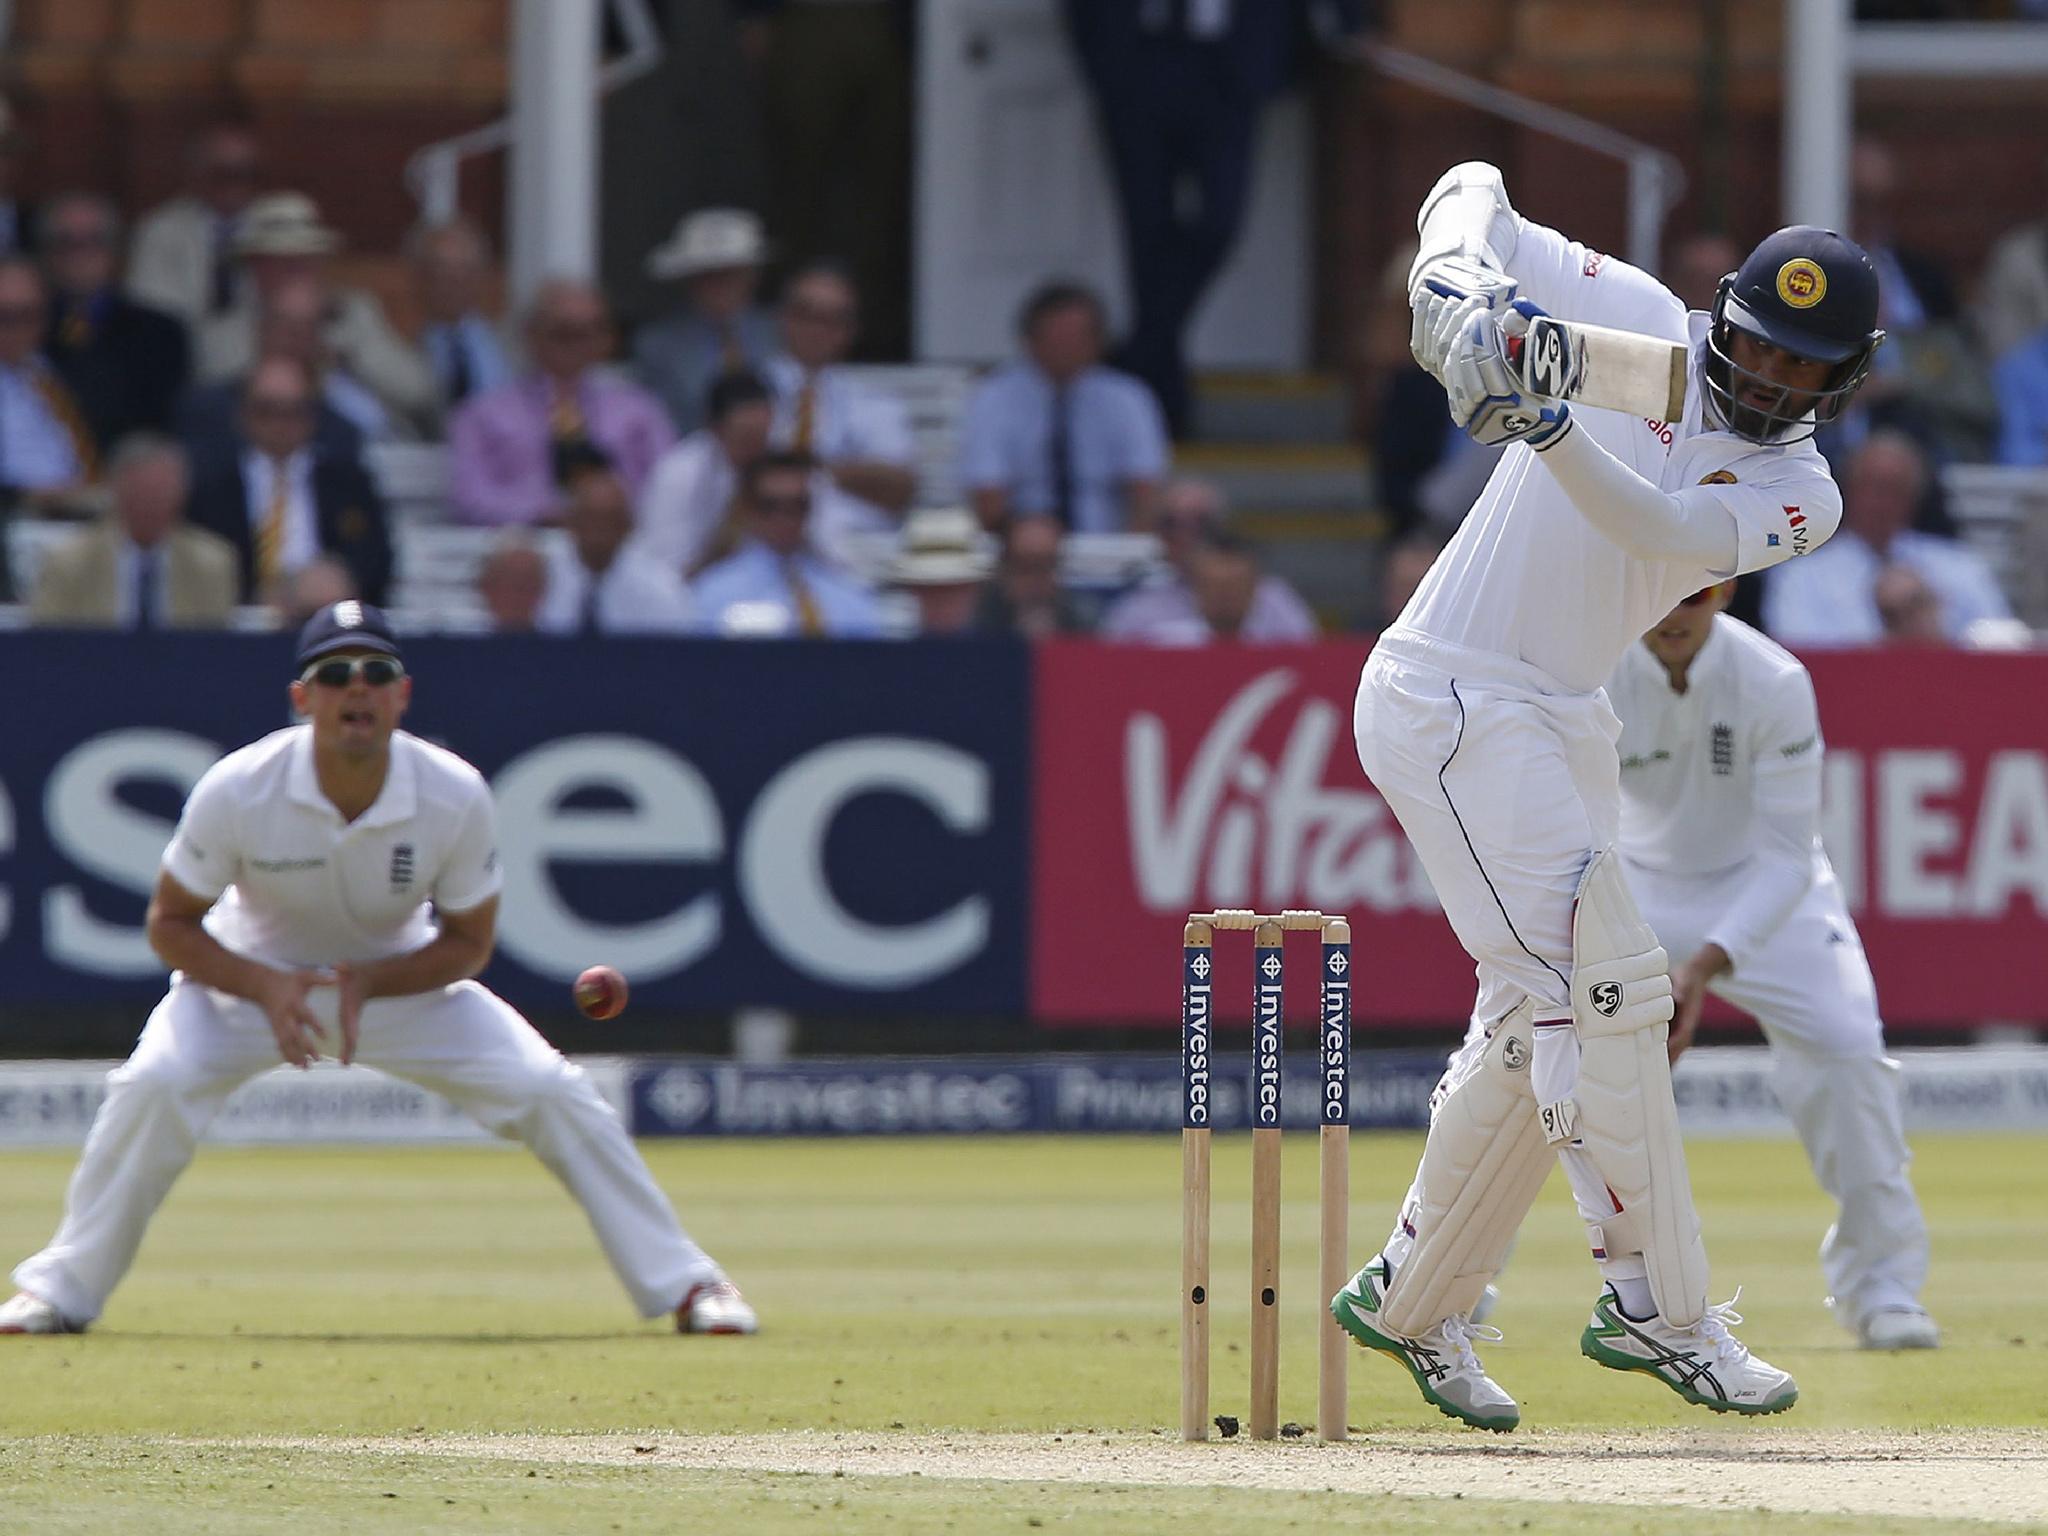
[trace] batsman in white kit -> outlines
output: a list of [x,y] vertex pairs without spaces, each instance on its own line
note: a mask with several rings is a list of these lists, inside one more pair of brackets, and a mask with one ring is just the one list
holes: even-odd
[[[1721,283],[1711,313],[1694,313],[1650,275],[1521,216],[1493,166],[1470,162],[1446,172],[1424,201],[1410,289],[1416,359],[1445,385],[1453,417],[1477,442],[1509,445],[1474,508],[1365,665],[1354,728],[1363,767],[1407,832],[1478,975],[1473,1032],[1438,1086],[1422,1163],[1384,1248],[1330,1301],[1334,1316],[1358,1341],[1403,1363],[1430,1404],[1470,1425],[1508,1431],[1520,1421],[1516,1401],[1484,1372],[1473,1342],[1499,1334],[1470,1320],[1556,1158],[1564,1164],[1603,1280],[1580,1349],[1600,1366],[1647,1374],[1716,1412],[1777,1413],[1797,1399],[1791,1376],[1755,1357],[1732,1333],[1733,1303],[1709,1305],[1707,1261],[1675,1114],[1666,1044],[1673,1006],[1668,960],[1621,873],[1618,721],[1602,688],[1627,648],[1683,598],[1717,581],[1810,552],[1837,528],[1841,499],[1811,438],[1860,388],[1879,342],[1877,279],[1867,255],[1838,233],[1798,225],[1768,237]],[[1593,406],[1571,348],[1528,356],[1547,315],[1649,338],[1683,366],[1683,406],[1671,420]]]
[[147,1225],[232,1091],[279,1060],[303,1070],[329,1045],[344,1065],[356,1059],[443,1095],[501,1137],[522,1139],[578,1200],[634,1306],[647,1318],[672,1313],[682,1332],[752,1334],[756,1315],[721,1269],[686,1235],[618,1118],[580,1068],[565,1059],[517,1011],[473,979],[492,954],[500,877],[490,788],[462,758],[398,729],[412,686],[386,616],[368,604],[341,602],[318,611],[301,632],[289,701],[304,720],[225,756],[195,784],[164,857],[147,919],[150,942],[173,976],[129,1059],[111,1074],[50,1245],[14,1269],[18,1293],[0,1309],[0,1334],[77,1333],[96,1320],[133,1260]]
[[1622,861],[1644,916],[1675,960],[1672,1059],[1691,1044],[1708,991],[1755,1016],[1771,1045],[1771,1082],[1838,1213],[1820,1248],[1831,1308],[1868,1349],[1930,1348],[1940,1332],[1919,1301],[1928,1266],[1928,1234],[1908,1173],[1897,1064],[1886,1057],[1874,981],[1855,926],[1820,840],[1823,744],[1814,689],[1805,668],[1784,648],[1724,613],[1734,585],[1724,582],[1687,598],[1626,652],[1607,690],[1621,720]]

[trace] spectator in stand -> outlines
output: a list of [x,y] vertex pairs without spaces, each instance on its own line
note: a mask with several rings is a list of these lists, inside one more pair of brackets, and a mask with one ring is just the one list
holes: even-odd
[[1213,530],[1202,538],[1192,563],[1190,581],[1198,614],[1207,630],[1204,640],[1253,643],[1298,642],[1314,635],[1282,637],[1253,627],[1261,584],[1272,579],[1262,572],[1256,550],[1241,536],[1227,530]]
[[469,219],[458,217],[443,222],[418,224],[407,237],[406,250],[422,320],[419,344],[432,369],[437,393],[437,414],[442,418],[472,397],[511,383],[516,373],[509,347],[497,321],[486,314],[492,280],[490,247],[482,231]]
[[110,515],[47,553],[39,571],[30,617],[38,625],[146,630],[224,627],[237,600],[239,577],[236,552],[224,539],[184,521],[190,476],[184,451],[173,438],[140,432],[123,440],[111,458],[108,479],[113,504]]
[[752,373],[722,374],[709,389],[709,423],[666,452],[656,465],[639,502],[635,542],[640,549],[686,579],[711,560],[730,552],[729,517],[740,473],[767,451],[774,406],[766,385]]
[[526,334],[530,369],[517,381],[471,399],[450,419],[452,511],[460,521],[475,524],[530,524],[550,520],[560,509],[565,466],[594,449],[605,457],[634,497],[642,493],[655,463],[674,444],[674,432],[659,402],[643,389],[601,367],[611,350],[612,326],[606,302],[596,287],[577,279],[555,279],[541,284],[529,307]]
[[1065,534],[1060,524],[1048,517],[1011,518],[998,536],[1002,544],[994,579],[984,589],[976,626],[985,631],[1017,634],[1030,640],[1089,632],[1088,619],[1061,583],[1061,549]]
[[259,149],[249,129],[234,123],[218,123],[205,130],[194,140],[188,152],[189,192],[150,211],[137,225],[125,284],[132,299],[175,316],[192,329],[232,311],[244,295],[247,281],[235,249],[235,235],[260,183]]
[[302,625],[316,613],[336,603],[359,597],[353,574],[349,567],[333,555],[321,553],[283,579],[271,593],[272,610],[278,627],[286,630]]
[[97,475],[96,446],[77,400],[39,349],[46,332],[49,307],[44,280],[37,266],[26,257],[0,257],[0,508],[50,509],[73,499]]
[[2048,466],[2048,327],[2010,350],[1998,362],[1994,375],[2002,422],[1997,459],[2002,463],[2021,466]]
[[1896,564],[1884,567],[1873,586],[1873,598],[1880,620],[1885,644],[1940,646],[1948,644],[1940,599],[1920,572],[1906,565]]
[[1917,532],[1910,526],[1931,468],[1919,446],[1903,433],[1880,428],[1851,456],[1842,483],[1843,510],[1840,532],[1821,547],[1772,570],[1767,579],[1762,613],[1770,636],[1791,647],[1876,644],[1886,632],[1875,594],[1886,566],[1904,566],[1919,575],[1939,599],[1944,633],[1958,641],[1974,621],[2011,617],[2009,606],[1989,569],[1975,552],[1951,540]]
[[1101,532],[1148,527],[1154,495],[1168,464],[1168,441],[1159,408],[1144,384],[1102,364],[1106,319],[1098,296],[1080,284],[1056,280],[1040,287],[1023,303],[1016,326],[1026,355],[985,378],[968,402],[962,434],[961,475],[985,528],[997,529],[1014,516],[1050,516],[1069,531]]
[[21,133],[14,127],[12,110],[5,101],[0,101],[0,256],[33,255],[39,251],[39,210],[19,197],[17,189],[23,145]]
[[757,71],[771,194],[770,224],[787,262],[798,268],[828,257],[843,259],[873,310],[865,339],[873,357],[901,358],[908,350],[908,245],[911,159],[909,42],[917,0],[734,0],[742,52]]
[[1888,146],[1867,136],[1854,142],[1850,165],[1851,234],[1870,257],[1878,273],[1880,297],[1879,324],[1893,340],[1933,324],[1954,320],[1959,312],[1952,278],[1937,258],[1899,245],[1897,228],[1899,175],[1896,160]]
[[324,552],[348,566],[363,600],[381,606],[391,573],[392,555],[384,503],[360,459],[322,455],[314,443],[315,382],[309,369],[294,357],[274,356],[260,359],[245,379],[237,430],[226,451],[196,462],[190,515],[194,523],[217,532],[236,547],[240,561],[242,600],[274,602],[286,578]]
[[1668,254],[1666,284],[1690,309],[1710,312],[1721,280],[1738,268],[1746,252],[1724,233],[1703,230],[1677,241]]
[[1230,252],[1247,206],[1257,125],[1267,103],[1301,73],[1310,38],[1332,47],[1365,25],[1364,0],[1241,0],[1237,3],[1162,4],[1155,0],[1063,0],[1067,31],[1094,100],[1120,207],[1133,325],[1122,359],[1157,398],[1176,437],[1187,435],[1193,405],[1183,350],[1183,334]]
[[706,208],[683,217],[669,241],[648,255],[646,269],[651,277],[681,283],[684,301],[672,314],[643,326],[634,338],[633,357],[639,380],[662,400],[678,432],[688,434],[704,425],[709,388],[723,374],[760,371],[777,350],[777,327],[774,312],[757,300],[768,248],[758,216],[736,208]]
[[809,457],[788,451],[771,451],[751,463],[741,475],[738,502],[746,537],[734,555],[703,570],[692,587],[699,631],[730,636],[810,636],[871,637],[879,633],[879,613],[873,595],[837,566],[814,554],[807,541],[816,466]]
[[1421,530],[1386,546],[1382,553],[1379,576],[1379,608],[1371,627],[1376,631],[1385,630],[1399,617],[1444,547],[1444,543],[1428,530]]
[[903,404],[893,395],[869,387],[843,366],[859,327],[858,297],[851,279],[837,267],[816,264],[797,273],[786,288],[781,311],[783,351],[768,362],[766,378],[777,399],[771,445],[815,458],[830,480],[818,494],[811,542],[822,555],[843,564],[854,564],[853,535],[892,532],[912,500],[916,486],[914,446]]
[[572,635],[680,633],[689,627],[694,607],[676,570],[636,550],[628,541],[633,528],[633,502],[622,480],[608,465],[593,459],[570,469],[562,521],[569,540],[549,551],[544,591],[534,628],[546,634]]
[[[1211,482],[1183,477],[1169,482],[1160,491],[1154,526],[1163,544],[1166,566],[1157,578],[1119,600],[1107,613],[1100,628],[1103,638],[1157,644],[1201,644],[1217,632],[1203,601],[1203,553],[1225,531],[1228,509],[1222,491]],[[1252,585],[1245,614],[1232,622],[1231,635],[1251,641],[1279,643],[1313,640],[1319,632],[1316,619],[1300,596],[1279,577],[1260,573],[1252,559]],[[1208,572],[1210,597],[1221,601],[1234,595],[1234,584],[1243,574],[1249,547],[1232,538],[1217,547],[1225,558],[1210,562],[1216,569]]]
[[[319,383],[313,442],[316,453],[340,459],[361,458],[366,440],[365,424],[379,427],[385,420],[382,408],[357,382],[328,366],[322,333],[322,299],[316,285],[298,282],[279,289],[265,299],[258,330],[258,357],[287,357],[301,364]],[[232,380],[188,389],[178,409],[178,435],[185,440],[201,473],[218,460],[239,454],[238,436],[247,375]]]
[[1990,356],[1997,360],[2048,327],[2048,216],[2013,228],[1993,245],[1979,286],[1978,327]]
[[476,585],[493,633],[536,633],[539,613],[547,588],[547,565],[529,530],[514,528],[501,533],[479,571]]
[[75,401],[101,456],[134,431],[168,431],[189,373],[189,344],[183,325],[173,317],[125,298],[115,285],[121,233],[118,214],[110,201],[95,194],[71,193],[54,198],[43,210],[42,259],[51,290],[50,320],[44,341],[45,355]]
[[432,427],[437,407],[437,386],[427,359],[393,329],[376,298],[362,290],[332,287],[327,276],[328,259],[341,243],[339,234],[322,222],[317,206],[302,193],[286,192],[265,196],[248,205],[238,224],[232,248],[245,265],[250,280],[230,309],[203,319],[196,332],[196,372],[210,383],[243,375],[258,352],[258,321],[268,301],[283,289],[311,285],[320,300],[321,333],[330,366],[353,380],[374,396],[388,417],[391,434],[417,436]]
[[910,593],[918,611],[916,634],[921,637],[960,637],[976,632],[978,616],[993,562],[982,546],[983,532],[973,514],[963,508],[931,508],[915,511],[905,520],[896,556],[889,567],[888,580]]

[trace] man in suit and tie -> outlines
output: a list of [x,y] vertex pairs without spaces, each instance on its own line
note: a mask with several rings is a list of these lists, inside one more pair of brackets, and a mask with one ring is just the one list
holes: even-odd
[[418,342],[434,371],[444,416],[471,398],[512,381],[516,370],[499,323],[485,313],[491,281],[491,254],[484,234],[473,222],[458,216],[444,222],[418,224],[407,237],[406,248],[423,323]]
[[62,502],[97,476],[97,450],[75,399],[40,350],[48,317],[47,291],[39,268],[26,257],[0,257],[0,510],[41,507]]
[[1265,104],[1295,78],[1311,37],[1329,43],[1363,27],[1366,0],[1064,0],[1068,31],[1095,103],[1120,204],[1133,323],[1120,359],[1158,396],[1175,436],[1187,435],[1193,402],[1182,345],[1184,331],[1234,244],[1247,202],[1257,124]]
[[240,124],[222,122],[209,127],[193,142],[189,157],[190,191],[148,212],[136,229],[127,276],[127,289],[134,299],[170,314],[195,328],[210,318],[224,315],[236,306],[246,281],[234,247],[238,226],[260,183],[259,149],[251,132]]
[[244,601],[268,600],[282,580],[323,552],[335,556],[350,569],[363,600],[381,607],[393,563],[383,500],[360,459],[322,455],[313,441],[314,379],[302,361],[281,355],[261,358],[245,379],[235,452],[213,456],[197,468],[191,519],[234,543],[241,561],[241,587]]
[[74,398],[102,456],[133,432],[168,430],[189,373],[189,345],[184,326],[170,315],[130,300],[115,286],[122,225],[112,201],[96,194],[77,192],[57,196],[44,207],[41,257],[53,293],[43,352]]
[[31,603],[31,622],[42,626],[138,629],[224,627],[240,589],[236,552],[223,538],[185,522],[189,475],[185,452],[173,438],[140,432],[122,441],[112,457],[108,477],[113,503],[111,515],[50,551],[42,562]]

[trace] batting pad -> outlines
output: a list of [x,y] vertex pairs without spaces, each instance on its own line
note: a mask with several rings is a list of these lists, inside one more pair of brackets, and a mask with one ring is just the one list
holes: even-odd
[[1602,850],[1592,860],[1580,882],[1574,913],[1573,1015],[1581,1052],[1573,1100],[1541,1110],[1556,1139],[1576,1139],[1606,1182],[1625,1220],[1608,1226],[1609,1237],[1626,1230],[1642,1245],[1652,1295],[1665,1322],[1687,1328],[1704,1316],[1708,1278],[1707,1261],[1679,1129],[1667,1052],[1668,1026],[1674,1011],[1666,953],[1632,901],[1613,850]]
[[1523,1004],[1498,1027],[1471,1070],[1450,1085],[1435,1109],[1417,1180],[1420,1197],[1413,1248],[1394,1275],[1381,1307],[1382,1322],[1399,1335],[1418,1337],[1452,1314],[1468,1314],[1505,1262],[1511,1242],[1535,1200],[1553,1163],[1537,1118],[1528,1074],[1533,1052],[1529,1005]]

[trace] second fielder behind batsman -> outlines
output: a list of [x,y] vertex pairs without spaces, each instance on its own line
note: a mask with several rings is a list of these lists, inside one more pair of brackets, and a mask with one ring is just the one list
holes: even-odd
[[[1580,1346],[1598,1365],[1652,1375],[1688,1400],[1722,1412],[1776,1413],[1797,1399],[1791,1376],[1754,1357],[1732,1333],[1733,1308],[1707,1304],[1707,1264],[1677,1126],[1665,1043],[1672,1007],[1667,956],[1636,910],[1619,865],[1618,723],[1602,688],[1626,648],[1690,592],[1815,549],[1839,524],[1840,496],[1810,438],[1860,387],[1877,346],[1877,281],[1867,255],[1834,232],[1797,226],[1769,236],[1721,285],[1711,314],[1693,313],[1650,276],[1520,216],[1493,167],[1472,162],[1449,171],[1424,200],[1410,285],[1416,359],[1445,385],[1454,419],[1478,442],[1509,445],[1472,512],[1366,664],[1354,726],[1363,767],[1405,829],[1477,970],[1476,1031],[1438,1086],[1422,1163],[1385,1247],[1330,1302],[1337,1320],[1362,1343],[1400,1361],[1439,1410],[1481,1428],[1512,1429],[1520,1409],[1480,1366],[1470,1317],[1557,1157],[1564,1164],[1605,1282]],[[1694,383],[1683,419],[1663,423],[1522,394],[1507,369],[1504,339],[1544,312],[1687,344]]]

